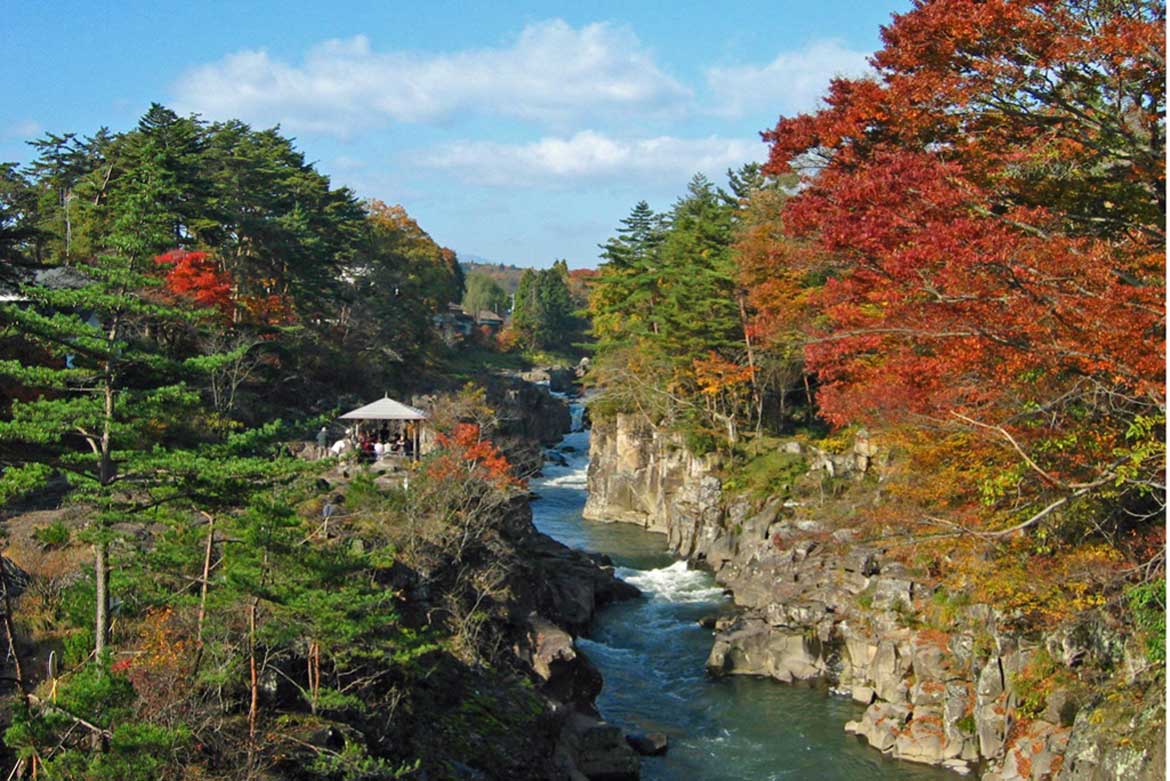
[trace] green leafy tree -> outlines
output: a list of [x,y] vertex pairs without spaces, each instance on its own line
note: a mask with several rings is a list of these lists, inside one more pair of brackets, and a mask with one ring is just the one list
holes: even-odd
[[38,210],[42,218],[39,228],[47,235],[59,237],[60,243],[57,251],[61,260],[68,261],[71,255],[74,232],[74,217],[75,189],[79,181],[90,169],[84,144],[78,141],[75,133],[56,134],[46,133],[43,138],[29,142],[38,152],[38,157],[29,168],[41,192],[38,204]]
[[0,163],[0,264],[0,281],[12,281],[15,264],[28,265],[34,262],[37,256],[37,243],[45,237],[37,226],[38,217],[37,194],[31,183],[15,163]]
[[168,225],[162,244],[156,248],[156,252],[193,243],[199,230],[209,224],[211,184],[202,170],[207,139],[203,124],[194,118],[183,118],[164,106],[154,103],[139,121],[135,130],[122,136],[116,148],[123,172],[114,191],[141,189],[147,185],[155,201],[154,208],[165,215]]
[[228,405],[260,417],[264,406],[288,405],[342,376],[357,388],[392,383],[394,363],[419,359],[438,345],[432,334],[432,315],[463,295],[463,276],[453,252],[438,245],[401,207],[359,202],[348,189],[334,187],[278,129],[256,130],[237,120],[210,124],[154,103],[131,131],[113,134],[103,128],[87,139],[73,133],[49,134],[35,142],[39,158],[25,171],[7,166],[0,193],[0,243],[7,260],[58,266],[84,264],[111,251],[110,236],[127,230],[129,220],[150,220],[136,230],[142,239],[134,250],[145,258],[178,248],[202,254],[200,270],[228,288],[222,297],[240,333],[232,345],[266,343],[262,361],[257,350],[245,361],[251,379],[240,387],[252,404]]
[[[181,778],[179,770],[192,760],[192,736],[187,729],[162,727],[135,718],[136,691],[127,677],[112,672],[103,664],[86,666],[60,686],[52,703],[45,703],[38,714],[23,706],[17,709],[11,725],[4,734],[4,743],[16,751],[22,767],[31,770],[30,776],[66,779],[85,779],[93,781],[151,781]],[[87,740],[91,737],[99,739],[105,750],[93,751]]]
[[462,303],[465,310],[474,314],[485,310],[500,314],[507,312],[508,296],[496,281],[487,275],[473,272],[467,276],[466,287]]
[[402,208],[372,200],[365,203],[366,215],[359,251],[345,272],[348,278],[340,299],[344,302],[339,320],[345,324],[340,345],[347,351],[367,359],[374,375],[388,364],[417,360],[437,341],[432,324],[432,317],[463,296],[463,277],[454,253],[436,243]]
[[202,176],[210,183],[209,214],[192,226],[195,240],[211,249],[233,279],[236,298],[252,308],[254,316],[262,318],[274,304],[310,323],[335,313],[340,286],[340,272],[354,259],[365,229],[365,213],[351,191],[331,188],[328,178],[316,171],[293,145],[275,129],[255,131],[240,121],[212,124],[206,131],[206,150],[202,157]]
[[660,303],[657,308],[661,321],[656,337],[649,342],[653,350],[670,361],[685,375],[691,362],[712,350],[723,353],[736,349],[740,341],[741,325],[736,299],[733,262],[730,249],[732,210],[724,193],[716,188],[704,176],[696,175],[688,186],[688,193],[676,203],[671,215],[671,227],[660,250],[661,265],[664,270]]
[[[702,410],[713,409],[702,389],[712,383],[699,381],[696,368],[701,362],[710,369],[713,351],[721,368],[738,361],[744,351],[744,310],[740,303],[731,244],[738,201],[698,174],[666,217],[655,216],[644,202],[638,204],[603,250],[605,261],[594,284],[589,307],[598,347],[593,381],[606,389],[607,401],[602,401],[601,412],[610,404],[620,410],[638,410],[654,419],[695,418]],[[733,185],[746,192],[755,182],[751,168],[733,178]],[[734,432],[732,421],[723,420],[719,428]]]

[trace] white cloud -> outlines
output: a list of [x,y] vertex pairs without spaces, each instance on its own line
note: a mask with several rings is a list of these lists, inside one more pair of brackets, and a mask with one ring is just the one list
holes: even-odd
[[26,140],[31,140],[40,134],[43,128],[39,123],[31,119],[24,119],[15,121],[5,126],[1,135],[6,138]]
[[587,129],[568,138],[548,137],[526,144],[505,144],[474,141],[448,145],[423,155],[419,160],[423,165],[450,171],[474,183],[495,186],[567,186],[572,184],[639,180],[647,182],[668,181],[675,188],[699,170],[714,178],[720,178],[725,171],[762,156],[764,150],[757,140],[716,138],[686,139],[666,136],[637,140],[618,139]]
[[407,52],[375,52],[366,36],[327,41],[312,48],[301,64],[291,64],[263,50],[243,51],[187,71],[174,86],[178,109],[220,119],[238,117],[259,125],[281,124],[290,130],[325,133],[343,137],[383,124],[439,121],[461,112],[494,114],[555,123],[598,114],[666,111],[688,100],[690,91],[660,70],[632,30],[599,22],[575,29],[560,19],[528,25],[510,46],[430,56]]
[[868,53],[848,49],[838,40],[824,40],[810,43],[800,50],[781,53],[767,65],[753,66],[712,67],[706,70],[707,83],[714,97],[716,114],[735,117],[762,110],[788,115],[816,109],[819,99],[825,95],[831,79],[838,76],[859,77],[872,72],[867,63]]
[[352,172],[365,170],[368,166],[365,160],[346,155],[338,155],[331,160],[331,169],[343,171]]

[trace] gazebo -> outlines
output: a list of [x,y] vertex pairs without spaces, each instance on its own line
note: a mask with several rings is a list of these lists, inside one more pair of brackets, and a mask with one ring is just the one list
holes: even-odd
[[[389,398],[387,393],[384,398],[355,409],[340,416],[342,420],[365,421],[384,421],[417,422],[429,419],[428,414],[421,410]],[[419,456],[420,434],[420,424],[413,425],[413,453]]]

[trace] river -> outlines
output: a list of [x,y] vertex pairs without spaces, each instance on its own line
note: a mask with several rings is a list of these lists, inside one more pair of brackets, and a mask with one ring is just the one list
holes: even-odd
[[[629,524],[591,522],[581,518],[586,496],[589,432],[575,430],[554,449],[565,464],[547,463],[542,477],[532,480],[534,523],[539,530],[574,548],[607,554],[613,559],[619,576],[643,590],[645,598],[613,605],[601,611],[587,637],[578,639],[578,647],[596,664],[606,682],[597,703],[603,717],[629,731],[663,732],[671,743],[665,756],[642,758],[642,779],[702,781],[784,779],[830,781],[905,779],[912,781],[954,781],[956,774],[934,768],[888,759],[843,732],[844,721],[859,718],[862,708],[848,699],[827,694],[823,689],[788,686],[768,679],[736,676],[720,679],[708,678],[704,665],[712,643],[712,632],[699,626],[698,619],[728,608],[727,598],[708,573],[691,569],[667,552],[665,537]],[[574,403],[574,422],[581,419],[580,405]]]

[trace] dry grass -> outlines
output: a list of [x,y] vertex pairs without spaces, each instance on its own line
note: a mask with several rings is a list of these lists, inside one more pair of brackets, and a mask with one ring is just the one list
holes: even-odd
[[[35,578],[53,579],[72,576],[90,562],[92,554],[90,546],[77,542],[78,533],[84,528],[87,519],[84,510],[78,507],[66,507],[61,509],[33,511],[11,517],[4,522],[5,549],[2,554]],[[63,524],[70,532],[70,542],[59,546],[48,546],[37,539],[36,533],[57,523]]]

